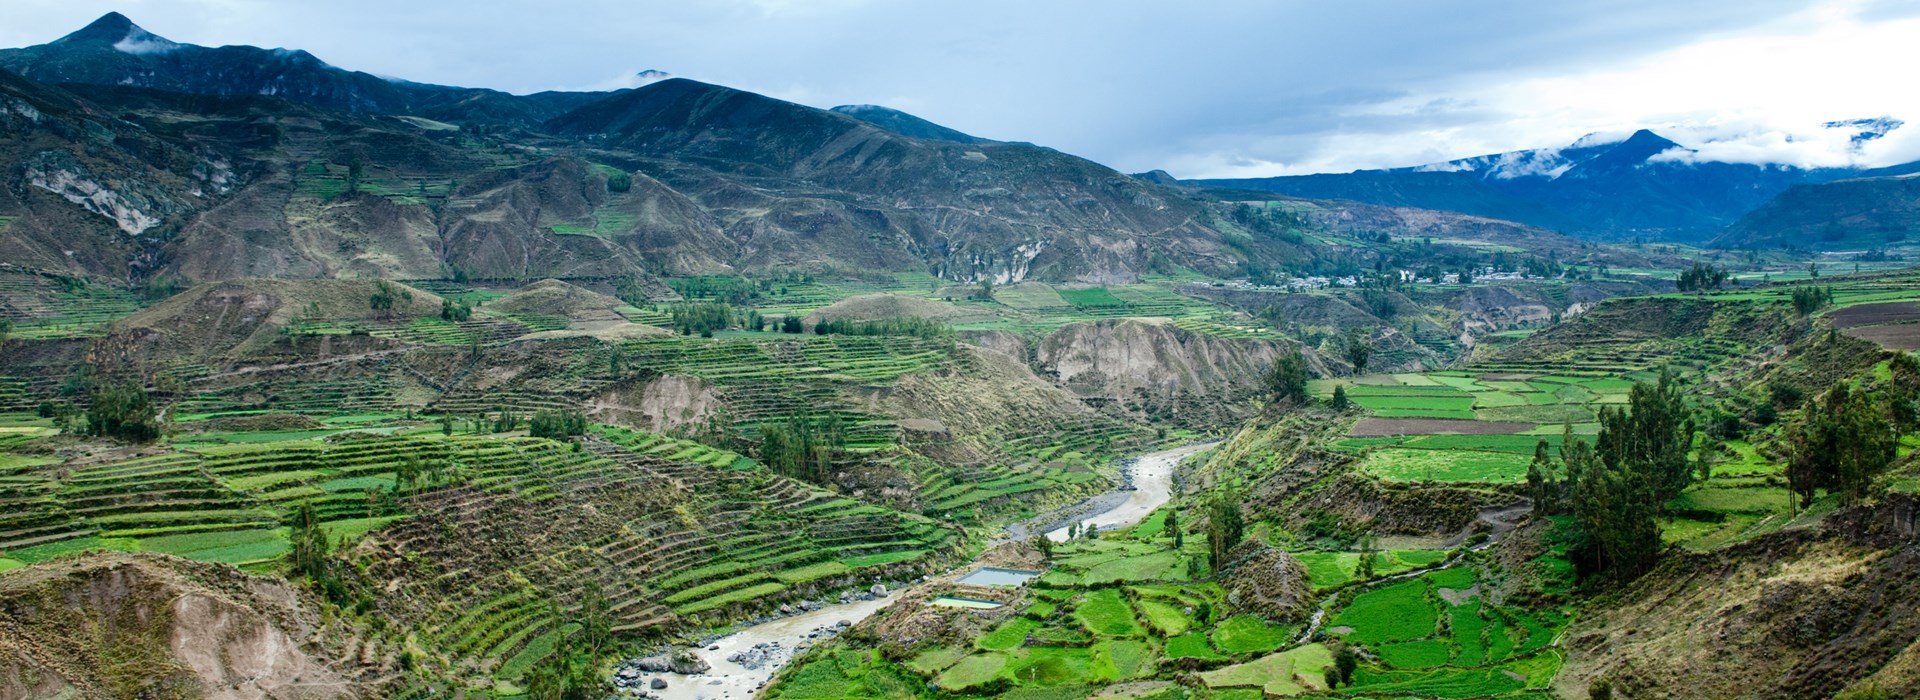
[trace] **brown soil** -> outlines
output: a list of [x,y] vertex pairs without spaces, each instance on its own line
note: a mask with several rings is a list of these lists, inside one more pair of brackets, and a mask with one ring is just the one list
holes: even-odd
[[1827,315],[1835,327],[1842,328],[1914,321],[1920,321],[1920,303],[1912,302],[1889,302],[1885,303],[1864,304],[1838,309]]
[[1376,418],[1361,419],[1348,432],[1349,437],[1374,437],[1435,434],[1494,435],[1521,433],[1536,427],[1529,423],[1495,422],[1443,419],[1395,418]]
[[1874,343],[1890,350],[1920,350],[1920,323],[1901,323],[1899,324],[1863,326],[1848,326],[1844,332],[1849,336]]

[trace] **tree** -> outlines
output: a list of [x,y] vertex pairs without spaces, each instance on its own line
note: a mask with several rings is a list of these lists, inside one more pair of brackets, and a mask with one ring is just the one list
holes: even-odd
[[1787,471],[1790,489],[1800,496],[1799,508],[1810,505],[1819,489],[1839,494],[1846,505],[1856,503],[1866,495],[1875,477],[1891,465],[1897,454],[1898,433],[1880,401],[1866,392],[1855,391],[1842,382],[1810,404],[1792,434],[1792,449]]
[[319,526],[318,518],[311,504],[303,501],[296,509],[291,537],[291,546],[289,561],[294,574],[318,582],[325,578],[327,572],[326,561],[330,551],[330,545],[324,532]]
[[1367,365],[1375,349],[1370,339],[1362,329],[1356,328],[1349,330],[1343,339],[1343,356],[1352,367],[1355,375],[1363,374]]
[[1337,411],[1346,411],[1352,407],[1352,402],[1342,386],[1336,386],[1330,400],[1330,407]]
[[1693,443],[1694,426],[1678,382],[1670,370],[1663,370],[1656,382],[1637,382],[1629,392],[1628,410],[1612,409],[1601,413],[1602,430],[1596,448],[1612,468],[1626,468],[1647,475],[1654,489],[1653,496],[1663,503],[1676,497],[1691,483],[1694,473],[1687,459]]
[[1378,552],[1375,546],[1373,534],[1369,532],[1360,539],[1360,555],[1355,575],[1357,580],[1368,580],[1374,577],[1377,564]]
[[1211,568],[1214,573],[1220,572],[1226,564],[1230,551],[1240,543],[1244,535],[1244,522],[1239,496],[1231,491],[1225,491],[1208,503],[1208,521],[1207,532]]
[[803,322],[800,317],[790,314],[783,317],[781,325],[781,329],[783,333],[792,334],[800,334],[804,332]]
[[1163,525],[1163,533],[1173,540],[1172,548],[1177,550],[1183,547],[1184,533],[1179,524],[1177,509],[1169,509]]
[[1306,401],[1308,394],[1307,388],[1308,372],[1304,356],[1298,348],[1293,348],[1276,359],[1267,377],[1267,387],[1274,403],[1300,403]]
[[630,175],[624,172],[619,172],[609,176],[607,183],[607,187],[610,192],[623,193],[630,191],[632,186],[632,179]]
[[369,298],[369,307],[383,317],[390,317],[392,311],[397,305],[412,302],[412,294],[410,290],[397,288],[385,279],[376,281],[376,290]]
[[1359,659],[1357,654],[1349,644],[1339,644],[1334,648],[1332,669],[1337,670],[1341,684],[1350,684],[1354,673],[1357,669]]
[[589,655],[596,654],[603,649],[611,637],[611,618],[608,600],[597,583],[589,582],[585,587],[580,608],[581,635],[588,647]]
[[[1550,455],[1550,445],[1545,439],[1537,442],[1534,456],[1529,465],[1526,479],[1529,497],[1532,501],[1534,511],[1543,515],[1559,513],[1561,481]],[[1571,425],[1566,428],[1570,437]]]
[[1041,554],[1043,560],[1051,560],[1054,552],[1054,542],[1044,534],[1040,534],[1029,538],[1029,544],[1037,551]]
[[565,410],[543,409],[536,412],[529,423],[529,434],[533,437],[563,440],[570,437],[585,434],[588,421],[580,411],[569,409]]
[[146,390],[140,386],[126,381],[94,386],[90,396],[90,405],[87,412],[89,435],[118,438],[132,442],[147,442],[158,438],[161,432],[155,409]]
[[348,164],[348,171],[346,179],[346,184],[347,192],[350,194],[359,192],[361,183],[365,169],[364,164],[360,159],[354,158]]
[[1831,303],[1832,297],[1831,288],[1825,288],[1806,285],[1794,287],[1792,294],[1792,304],[1797,314],[1802,317],[1809,316]]
[[0,318],[0,343],[4,343],[10,335],[14,326],[14,322],[10,319]]
[[471,306],[465,302],[457,302],[451,299],[442,298],[441,319],[456,322],[464,322],[470,319],[472,311]]
[[1701,292],[1720,289],[1731,277],[1725,268],[1713,266],[1703,262],[1695,262],[1689,269],[1682,271],[1676,279],[1676,287],[1683,292]]

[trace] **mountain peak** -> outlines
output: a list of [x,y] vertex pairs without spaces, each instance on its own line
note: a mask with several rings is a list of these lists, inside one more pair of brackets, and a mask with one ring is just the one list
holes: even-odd
[[104,43],[111,44],[120,41],[136,31],[145,32],[124,15],[117,12],[108,12],[84,27],[59,39],[55,43],[63,44],[86,43]]
[[67,46],[92,45],[112,48],[125,53],[138,54],[160,53],[179,48],[180,45],[147,31],[119,12],[108,12],[84,27],[53,42],[54,44]]

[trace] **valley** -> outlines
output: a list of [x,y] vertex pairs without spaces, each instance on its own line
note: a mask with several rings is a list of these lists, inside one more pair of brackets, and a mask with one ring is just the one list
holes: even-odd
[[[632,88],[521,93],[410,82],[336,67],[303,50],[179,44],[112,12],[56,41],[0,52],[0,325],[0,698],[794,699],[1261,700],[1272,698],[1888,698],[1920,695],[1920,273],[1910,239],[1911,169],[1716,162],[1651,131],[1406,168],[1252,178],[1130,175],[1044,145],[980,137],[883,105],[814,106],[650,70]],[[1888,118],[1827,123],[1870,142],[1902,126]]]

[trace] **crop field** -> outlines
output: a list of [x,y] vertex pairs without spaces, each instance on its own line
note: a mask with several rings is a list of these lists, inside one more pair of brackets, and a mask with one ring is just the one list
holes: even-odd
[[1428,481],[1506,484],[1522,482],[1536,445],[1543,440],[1557,451],[1564,426],[1572,425],[1576,434],[1590,434],[1601,406],[1623,404],[1636,376],[1585,376],[1457,371],[1404,375],[1379,375],[1340,381],[1321,381],[1312,389],[1327,396],[1337,384],[1343,386],[1353,401],[1378,417],[1361,420],[1349,434],[1354,436],[1335,445],[1340,449],[1361,452],[1365,471],[1391,483]]

